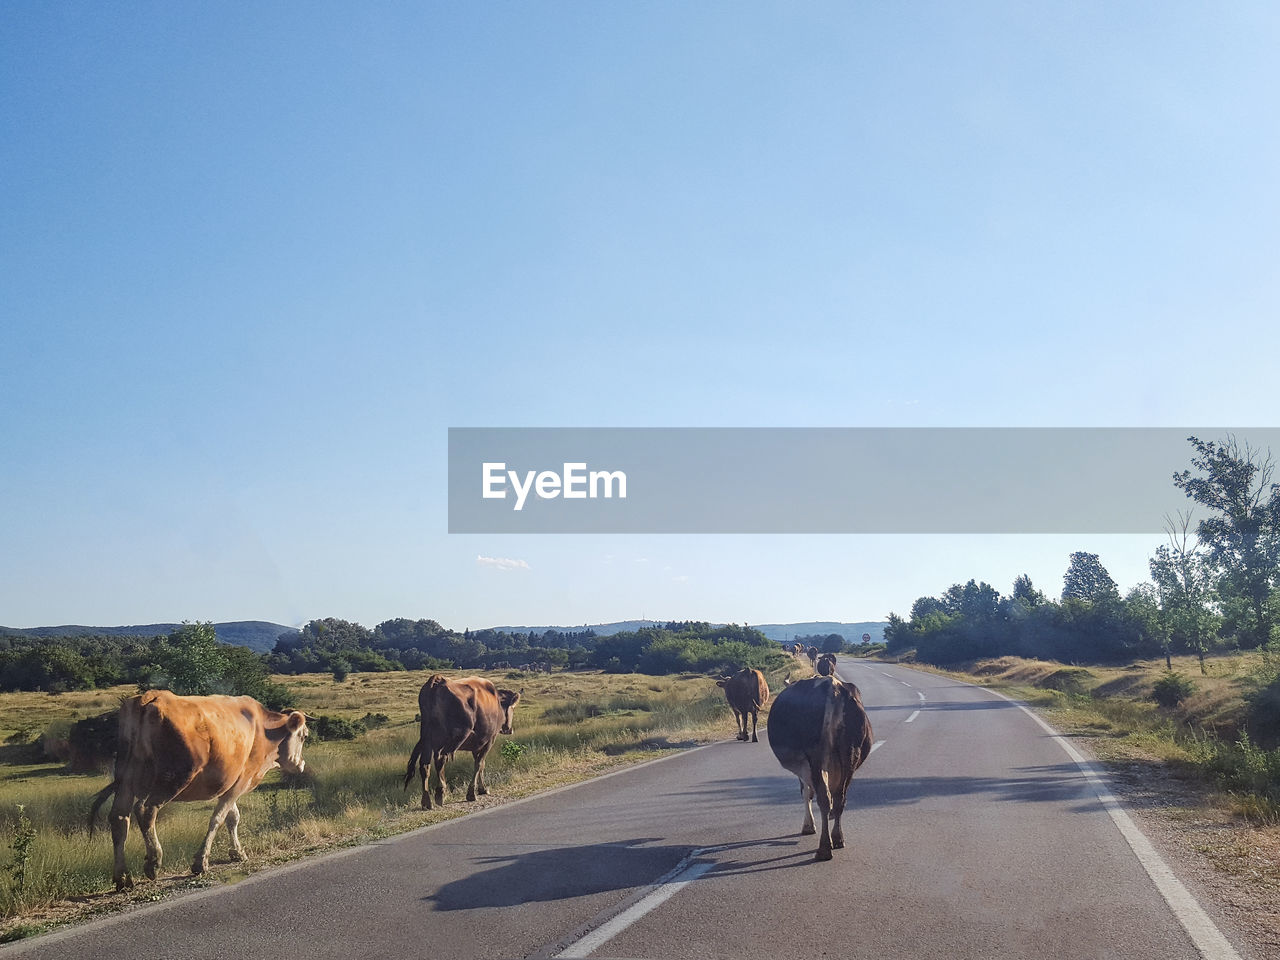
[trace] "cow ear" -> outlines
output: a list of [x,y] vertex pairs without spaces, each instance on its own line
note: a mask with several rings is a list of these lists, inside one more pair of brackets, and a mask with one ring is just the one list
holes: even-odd
[[718,679],[715,684],[719,687],[724,687],[728,681],[726,679]]
[[290,731],[296,731],[305,724],[306,718],[302,712],[294,711],[290,713],[287,722],[287,726]]

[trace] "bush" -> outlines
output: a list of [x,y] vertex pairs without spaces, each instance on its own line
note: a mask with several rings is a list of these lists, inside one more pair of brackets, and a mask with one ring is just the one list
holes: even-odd
[[67,739],[69,744],[68,759],[71,770],[75,772],[108,771],[116,752],[119,711],[115,710],[78,721],[71,726]]
[[373,729],[384,726],[390,722],[388,715],[379,713],[369,713],[356,721],[337,716],[321,715],[309,720],[308,727],[312,734],[319,740],[353,740]]
[[1195,692],[1196,688],[1194,681],[1182,674],[1172,671],[1167,671],[1154,685],[1152,695],[1159,705],[1169,708],[1175,707]]
[[340,717],[327,715],[320,715],[308,722],[308,730],[320,741],[333,740],[353,740],[366,732],[363,724],[358,720],[352,720]]

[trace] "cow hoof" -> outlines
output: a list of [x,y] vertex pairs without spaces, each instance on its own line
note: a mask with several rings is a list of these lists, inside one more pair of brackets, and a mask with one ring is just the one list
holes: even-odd
[[230,854],[230,856],[233,861],[242,862],[247,861],[247,854],[242,850],[233,849]]
[[831,850],[826,848],[819,848],[815,856],[815,861],[818,862],[831,861],[833,857]]
[[119,877],[115,878],[115,887],[117,892],[133,888],[134,884],[132,876],[127,873]]
[[755,743],[759,742],[757,737],[754,734],[751,738],[751,742]]
[[843,849],[845,845],[843,839],[844,838],[838,838],[832,837],[832,849]]
[[158,871],[158,863],[148,860],[144,862],[144,874],[148,880],[154,881],[156,879]]
[[208,868],[208,864],[206,860],[197,860],[192,865],[191,871],[192,875],[199,875],[205,872]]
[[801,835],[812,835],[816,833],[816,827],[812,825],[804,825],[801,831]]

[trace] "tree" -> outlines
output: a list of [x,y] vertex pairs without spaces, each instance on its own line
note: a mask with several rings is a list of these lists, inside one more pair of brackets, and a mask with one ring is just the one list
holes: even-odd
[[1198,540],[1206,547],[1224,617],[1224,628],[1244,648],[1262,647],[1272,639],[1277,620],[1275,591],[1280,579],[1280,484],[1272,482],[1274,463],[1269,450],[1265,455],[1229,435],[1224,441],[1203,441],[1193,436],[1187,438],[1198,454],[1191,461],[1199,476],[1187,470],[1174,474],[1173,483],[1191,499],[1209,509],[1212,514],[1197,526]]
[[1012,598],[1021,601],[1026,608],[1033,608],[1039,606],[1047,601],[1045,594],[1034,586],[1028,575],[1022,574],[1014,580]]
[[1189,510],[1186,514],[1179,513],[1176,521],[1166,515],[1165,526],[1169,544],[1159,546],[1149,565],[1159,604],[1163,646],[1168,671],[1172,671],[1170,648],[1175,647],[1197,653],[1202,674],[1206,673],[1204,658],[1212,641],[1215,628],[1215,618],[1207,606],[1211,595],[1210,572],[1200,544],[1192,542],[1189,531],[1192,514]]
[[158,651],[156,661],[146,685],[152,687],[166,688],[180,695],[203,695],[232,692],[225,688],[224,680],[229,664],[216,637],[212,622],[184,622],[182,626],[173,631]]
[[1118,600],[1120,596],[1117,585],[1102,565],[1098,555],[1080,551],[1070,554],[1070,565],[1065,575],[1062,596],[1063,601],[1071,599],[1081,600],[1093,603]]

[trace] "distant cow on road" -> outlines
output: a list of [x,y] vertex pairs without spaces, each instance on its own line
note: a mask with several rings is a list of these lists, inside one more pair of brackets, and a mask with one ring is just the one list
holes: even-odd
[[806,810],[801,834],[816,833],[810,801],[816,796],[822,817],[822,828],[815,860],[823,861],[832,859],[832,849],[844,847],[841,819],[852,775],[870,754],[873,742],[871,726],[856,686],[832,677],[813,677],[789,685],[780,693],[771,709],[767,724],[770,745],[781,765],[799,777]]
[[100,807],[113,792],[116,796],[109,816],[114,848],[113,876],[117,890],[134,886],[123,855],[131,811],[136,818],[146,846],[145,875],[154,881],[161,866],[163,853],[154,828],[160,807],[170,801],[217,800],[205,839],[192,866],[193,875],[205,872],[216,829],[226,820],[234,859],[246,859],[238,837],[238,798],[257,786],[267,772],[277,766],[294,773],[302,773],[305,766],[300,754],[308,732],[302,712],[277,713],[248,696],[178,696],[166,690],[154,690],[122,701],[118,725],[114,781],[95,796],[88,820],[91,833]]
[[[739,728],[736,739],[743,741],[758,742],[756,731],[758,712],[769,700],[770,691],[762,671],[743,667],[736,675],[728,676],[717,680],[717,685],[724,689],[726,698],[734,714],[736,724]],[[751,735],[747,736],[747,720],[749,714],[751,721]]]
[[824,676],[834,676],[835,672],[836,662],[835,654],[829,653],[823,653],[816,659],[815,666],[818,674]]
[[428,679],[419,692],[420,737],[410,757],[404,783],[406,790],[417,767],[422,779],[422,809],[432,809],[432,800],[429,785],[432,766],[436,776],[435,803],[443,806],[445,785],[443,767],[459,749],[472,752],[475,766],[466,797],[469,802],[488,792],[483,779],[485,758],[499,733],[511,735],[513,710],[522,695],[518,692],[497,688],[488,679],[477,677],[452,681],[438,674]]
[[816,661],[818,655],[818,651],[815,646],[811,646],[807,648],[807,655],[810,661]]

